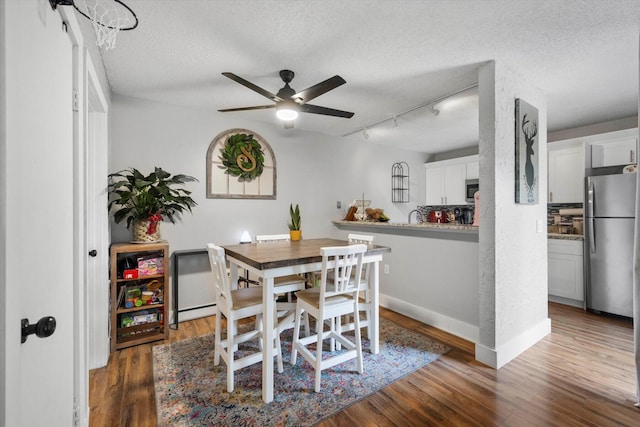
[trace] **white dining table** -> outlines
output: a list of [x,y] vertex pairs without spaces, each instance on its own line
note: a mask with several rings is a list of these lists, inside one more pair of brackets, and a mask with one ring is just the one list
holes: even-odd
[[[320,249],[324,247],[349,245],[349,241],[327,238],[292,241],[274,242],[267,245],[254,243],[250,244],[223,245],[230,267],[231,283],[236,284],[240,275],[240,270],[249,271],[250,275],[262,278],[263,294],[263,340],[267,343],[273,342],[275,338],[273,326],[267,327],[275,324],[275,317],[274,278],[291,274],[302,274],[320,271],[322,267],[322,258]],[[373,307],[370,325],[367,329],[370,342],[370,351],[374,354],[379,353],[379,265],[384,253],[392,252],[389,247],[369,244],[362,263],[371,263],[370,275],[371,301]],[[274,354],[272,345],[263,345],[262,378],[262,400],[267,403],[273,401],[274,395],[274,367],[273,360]]]

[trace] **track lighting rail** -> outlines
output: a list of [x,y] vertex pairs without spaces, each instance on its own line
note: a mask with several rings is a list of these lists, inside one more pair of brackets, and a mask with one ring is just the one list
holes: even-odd
[[[466,87],[428,101],[419,105],[389,117],[383,119],[376,122],[359,128],[355,130],[342,135],[344,137],[352,135],[360,132],[368,138],[367,130],[379,125],[388,121],[394,121],[394,127],[397,127],[397,118],[424,107],[430,106],[432,112],[434,109],[434,105],[444,100],[474,88],[479,87],[477,83]],[[436,108],[435,111],[440,112]]]

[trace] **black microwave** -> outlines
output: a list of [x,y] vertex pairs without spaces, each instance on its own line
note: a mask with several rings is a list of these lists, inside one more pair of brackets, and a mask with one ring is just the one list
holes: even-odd
[[474,195],[478,190],[479,192],[479,181],[480,180],[476,179],[465,180],[465,198],[467,202],[472,203],[475,201],[474,199]]

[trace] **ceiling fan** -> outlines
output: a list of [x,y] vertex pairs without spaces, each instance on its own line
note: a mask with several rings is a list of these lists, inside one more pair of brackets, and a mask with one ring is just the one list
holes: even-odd
[[347,82],[344,79],[337,75],[315,85],[301,91],[297,92],[289,86],[295,75],[293,71],[289,70],[281,70],[279,74],[285,85],[275,94],[263,89],[252,83],[230,72],[222,72],[223,75],[273,101],[275,104],[257,106],[222,109],[217,111],[223,112],[227,112],[253,110],[275,108],[277,117],[283,120],[285,129],[293,128],[293,122],[297,117],[299,112],[311,113],[338,117],[351,118],[355,113],[320,106],[309,104],[307,102]]

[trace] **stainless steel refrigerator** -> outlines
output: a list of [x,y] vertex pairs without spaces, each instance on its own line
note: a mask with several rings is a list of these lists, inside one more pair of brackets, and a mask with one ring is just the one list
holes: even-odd
[[630,317],[633,317],[633,284],[632,280],[635,213],[636,173],[594,176],[586,178],[585,198],[584,249],[587,308],[597,312],[603,312]]

